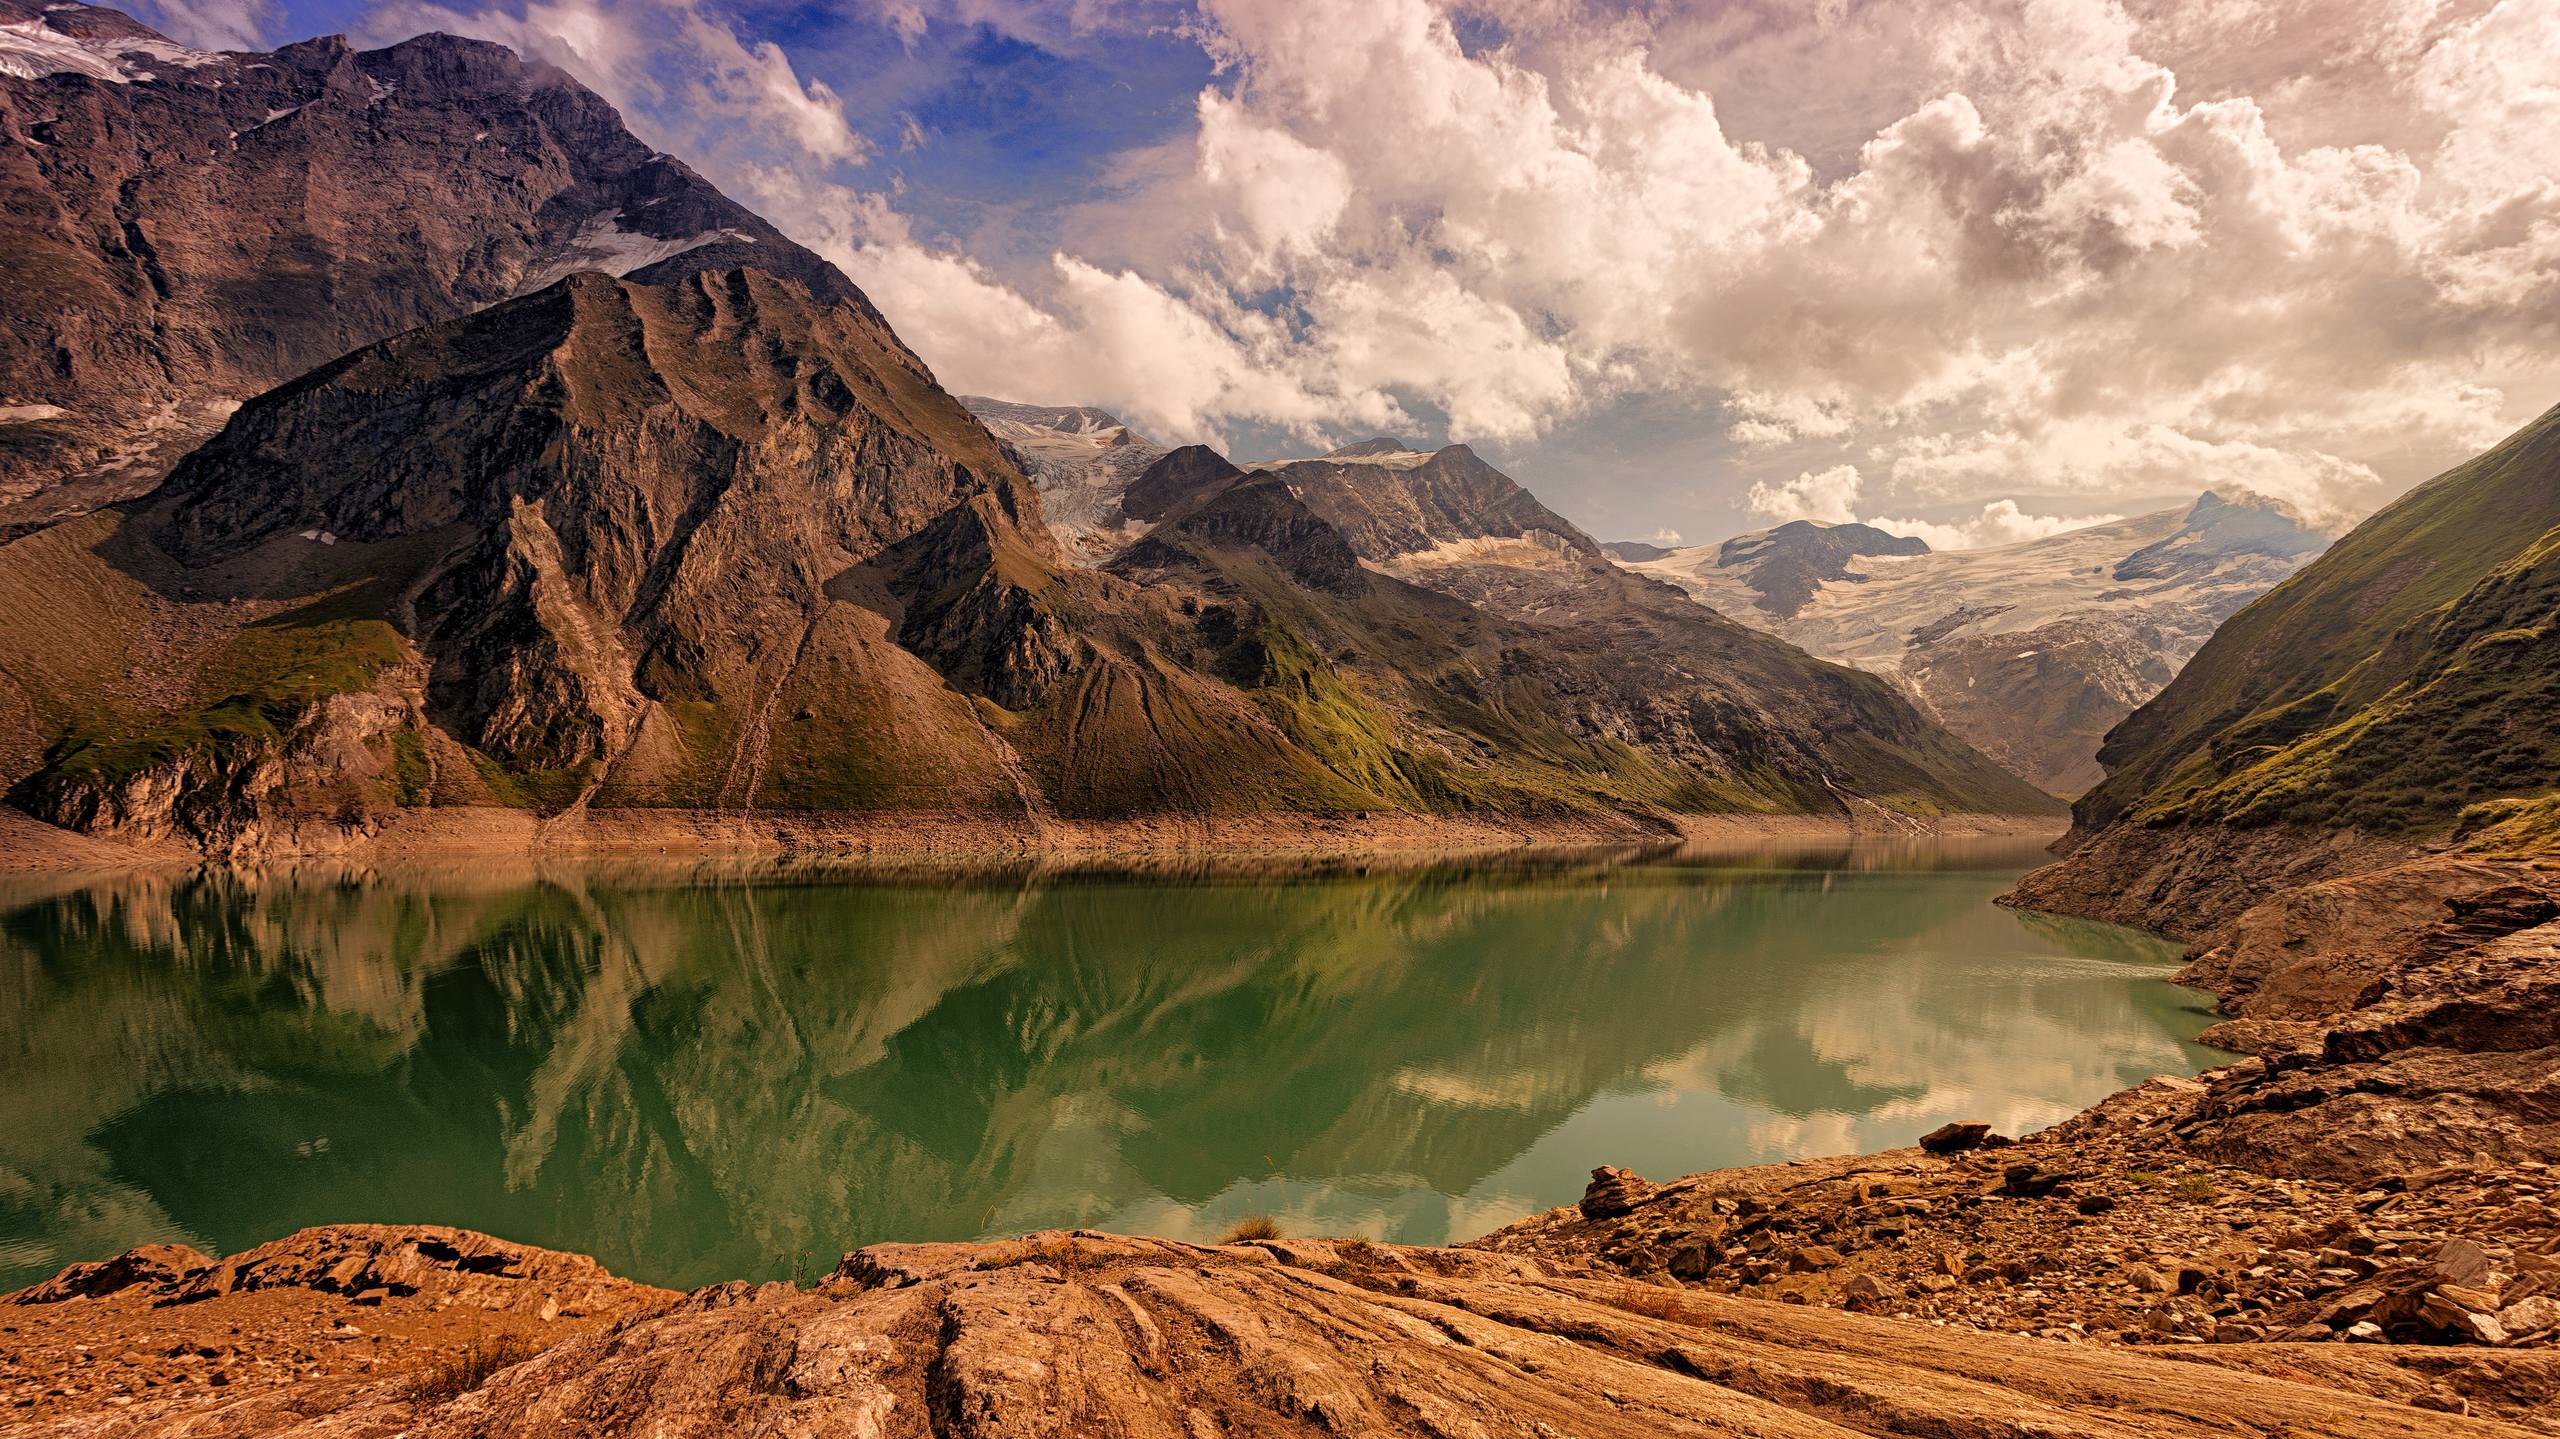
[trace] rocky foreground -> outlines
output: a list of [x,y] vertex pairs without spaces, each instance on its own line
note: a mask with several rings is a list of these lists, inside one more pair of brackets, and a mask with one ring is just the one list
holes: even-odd
[[18,1406],[9,1434],[234,1436],[877,1435],[1933,1435],[2514,1435],[2517,1424],[2409,1408],[2367,1396],[2426,1397],[2376,1350],[2304,1358],[2195,1351],[2277,1369],[2267,1374],[1666,1287],[1583,1265],[1504,1253],[1290,1240],[1210,1247],[1091,1234],[1046,1234],[1003,1245],[879,1245],[852,1255],[814,1288],[730,1283],[679,1297],[603,1276],[582,1261],[451,1230],[350,1226],[310,1231],[220,1263],[167,1248],[76,1271],[24,1295],[0,1339]]
[[353,1226],[309,1230],[226,1260],[164,1245],[69,1270],[0,1307],[0,1433],[36,1435],[1208,1435],[1212,1434],[2164,1436],[2560,1433],[2560,891],[2560,866],[2437,858],[2282,892],[2221,929],[2186,974],[2220,993],[2232,1015],[2211,1037],[2250,1056],[2194,1080],[2154,1079],[2044,1133],[2013,1140],[1959,1124],[1899,1152],[1702,1174],[1662,1184],[1603,1169],[1582,1201],[1455,1250],[1288,1238],[1208,1247],[1080,1232],[977,1245],[882,1245],[852,1254],[816,1286],[732,1283],[681,1296],[614,1278],[587,1260],[448,1229]]

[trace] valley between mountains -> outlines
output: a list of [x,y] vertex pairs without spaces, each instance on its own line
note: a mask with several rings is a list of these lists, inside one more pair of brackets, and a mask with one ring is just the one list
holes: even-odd
[[27,283],[0,291],[0,865],[57,872],[648,850],[937,857],[993,851],[1423,848],[1805,832],[2069,832],[2002,903],[2175,935],[2229,1063],[2141,1084],[2031,1135],[1951,1123],[1913,1148],[1679,1176],[1599,1169],[1582,1200],[1450,1248],[1251,1231],[1213,1245],[1065,1230],[975,1244],[872,1244],[792,1281],[657,1290],[570,1255],[442,1225],[322,1225],[223,1257],[163,1244],[76,1264],[0,1304],[0,1433],[35,1436],[1128,1435],[2474,1436],[2560,1434],[2560,409],[2331,539],[2282,506],[2200,476],[2193,504],[1992,550],[1945,553],[1868,526],[1795,523],[1690,550],[1601,544],[1462,443],[1422,450],[1390,436],[1278,459],[1159,444],[1071,396],[955,397],[844,274],[631,132],[575,79],[493,44],[433,34],[370,51],[330,37],[263,53],[194,51],[111,9],[0,0],[0,222]]

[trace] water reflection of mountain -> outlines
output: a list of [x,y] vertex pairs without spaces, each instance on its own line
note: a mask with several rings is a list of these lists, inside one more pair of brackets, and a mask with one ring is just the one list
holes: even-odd
[[[1999,872],[1721,860],[1427,869],[1321,878],[1024,876],[934,887],[730,873],[669,877],[599,872],[158,877],[0,900],[0,1099],[24,1121],[0,1145],[0,1283],[152,1236],[237,1248],[302,1223],[359,1218],[440,1219],[594,1253],[621,1271],[672,1282],[785,1271],[875,1237],[944,1237],[1192,1207],[1266,1175],[1393,1194],[1468,1195],[1605,1092],[1664,1082],[1706,1085],[1771,1116],[1870,1115],[1997,1076],[1998,1092],[2085,1092],[2094,1054],[2175,1050],[2192,1016],[2154,1012],[2120,979],[2057,997],[2007,956],[2045,943],[1987,904]],[[1954,957],[2010,979],[1943,1002],[1927,980]],[[1981,1029],[2004,1003],[2036,1036],[2011,1053]]]

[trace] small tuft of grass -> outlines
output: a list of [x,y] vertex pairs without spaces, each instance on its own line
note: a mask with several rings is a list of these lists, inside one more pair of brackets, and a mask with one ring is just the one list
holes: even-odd
[[1020,1263],[1042,1263],[1070,1275],[1080,1275],[1099,1269],[1102,1261],[1087,1245],[1071,1238],[1059,1237],[1026,1244],[1019,1251],[1003,1252],[981,1259],[976,1266],[979,1270],[996,1270]]
[[1646,1317],[1681,1323],[1698,1323],[1697,1314],[1677,1291],[1646,1285],[1626,1284],[1592,1296],[1608,1306]]
[[1221,1243],[1241,1244],[1277,1240],[1283,1238],[1283,1231],[1274,1219],[1266,1215],[1251,1215],[1241,1219],[1228,1230]]
[[2208,1175],[2192,1174],[2178,1178],[2173,1190],[2179,1198],[2194,1202],[2206,1202],[2216,1197],[2218,1191],[2213,1181]]
[[2126,1177],[2127,1182],[2140,1189],[2148,1190],[2160,1188],[2165,1181],[2160,1172],[2144,1169],[2136,1169],[2127,1172]]
[[1387,1262],[1385,1249],[1373,1242],[1361,1236],[1336,1241],[1336,1250],[1346,1264],[1361,1268],[1376,1268]]
[[410,1379],[406,1395],[412,1403],[424,1406],[443,1404],[479,1388],[498,1372],[535,1357],[543,1348],[521,1335],[502,1334],[488,1340],[476,1335],[460,1349],[443,1351],[430,1358]]

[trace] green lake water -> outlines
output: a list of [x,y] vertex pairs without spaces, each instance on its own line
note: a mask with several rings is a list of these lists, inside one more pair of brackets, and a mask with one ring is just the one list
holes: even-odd
[[2212,1017],[2204,997],[2167,983],[2175,946],[2124,930],[2009,912],[1990,901],[2040,855],[2015,845],[1937,844],[1708,855],[1580,854],[1327,872],[879,875],[742,866],[699,871],[514,865],[75,879],[0,876],[0,1290],[153,1239],[228,1253],[314,1222],[444,1222],[594,1255],[618,1273],[673,1286],[823,1272],[844,1250],[881,1239],[962,1239],[1073,1225],[1202,1238],[1258,1213],[1295,1232],[1430,1242],[1467,1238],[1577,1196],[1594,1164],[1622,1164],[1659,1179],[1716,1166],[1901,1145],[1947,1119],[1986,1119],[2013,1133],[2057,1120],[2131,1081],[2213,1062],[2193,1038]]

